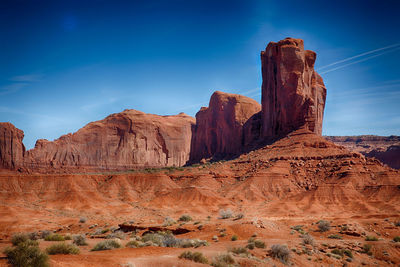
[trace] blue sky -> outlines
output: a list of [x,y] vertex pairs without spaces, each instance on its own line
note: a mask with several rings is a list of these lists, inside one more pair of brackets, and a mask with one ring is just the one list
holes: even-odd
[[318,52],[316,67],[322,75],[328,90],[323,135],[358,135],[363,134],[400,135],[400,22],[398,15],[400,5],[398,1],[209,1],[99,1],[40,1],[1,0],[0,5],[0,121],[9,121],[25,132],[24,144],[31,149],[38,138],[54,139],[63,134],[76,131],[87,123],[128,108],[164,115],[182,112],[194,116],[201,106],[207,106],[211,94],[216,90],[247,95],[259,101],[261,81],[260,52],[270,42],[292,37],[305,39],[305,48]]

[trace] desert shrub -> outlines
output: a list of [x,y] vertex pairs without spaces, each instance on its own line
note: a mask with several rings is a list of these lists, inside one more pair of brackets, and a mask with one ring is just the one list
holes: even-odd
[[40,250],[36,241],[27,240],[23,242],[19,242],[15,247],[5,249],[4,253],[6,256],[10,265],[17,267],[49,267],[48,259],[48,255]]
[[82,223],[86,223],[87,219],[86,217],[80,217],[79,222]]
[[264,242],[260,240],[255,240],[254,243],[255,247],[258,248],[264,248],[266,247],[265,242]]
[[186,251],[181,254],[180,254],[179,258],[182,259],[186,259],[191,260],[195,262],[206,264],[208,263],[208,262],[207,258],[202,254],[203,253],[197,252]]
[[394,242],[400,242],[400,236],[395,236],[393,239]]
[[46,251],[49,255],[62,254],[79,254],[79,248],[76,246],[72,244],[68,244],[63,242],[64,243],[60,243],[52,245],[46,249]]
[[197,221],[192,224],[197,225],[201,223],[200,221]]
[[238,236],[237,235],[233,235],[231,238],[231,241],[234,241],[238,240]]
[[163,225],[166,226],[170,226],[177,223],[176,222],[175,220],[174,220],[170,217],[166,217],[164,220],[164,221]]
[[221,232],[219,236],[221,237],[225,237],[227,234],[224,232],[222,232],[222,234]]
[[62,236],[58,234],[51,234],[45,237],[46,242],[47,241],[65,241],[65,238]]
[[331,234],[333,235],[329,235],[328,238],[333,239],[342,239],[342,236],[341,236],[337,234]]
[[141,240],[143,242],[151,242],[152,245],[154,245],[162,247],[178,247],[185,248],[194,247],[196,248],[202,246],[206,246],[208,245],[207,241],[198,239],[178,239],[174,237],[171,233],[159,232],[155,233],[149,233],[144,235]]
[[233,215],[232,211],[229,209],[225,210],[221,209],[219,212],[221,220],[222,219],[227,219],[232,217]]
[[101,234],[104,234],[110,231],[111,230],[107,228],[105,229],[99,229],[101,230]]
[[371,252],[372,246],[369,244],[364,244],[363,247],[363,252],[369,255],[372,255],[372,250]]
[[109,250],[122,247],[121,246],[121,244],[115,240],[107,240],[100,242],[96,244],[92,250],[93,251]]
[[141,242],[142,241],[133,240],[131,241],[130,241],[124,246],[131,248],[136,248],[145,246],[145,243]]
[[86,242],[86,237],[83,235],[74,235],[73,238],[73,244],[77,245],[78,246],[84,246],[88,245],[87,240]]
[[318,222],[318,227],[321,232],[325,232],[330,230],[331,226],[330,227],[330,222],[328,221],[322,220]]
[[125,233],[121,231],[116,231],[112,233],[111,233],[106,236],[106,239],[113,239],[117,238],[122,240],[125,239]]
[[251,242],[247,244],[246,247],[247,248],[251,250],[252,250],[256,247],[255,246],[254,242]]
[[344,252],[343,254],[343,250],[339,249],[334,249],[330,252],[332,253],[340,256],[343,256]]
[[302,235],[302,240],[303,244],[306,244],[314,246],[314,239],[311,235],[307,234],[303,234],[305,235]]
[[186,214],[185,214],[181,216],[178,221],[185,222],[191,221],[192,220],[191,216],[190,216]]
[[350,258],[353,258],[353,255],[351,250],[345,249],[343,251],[344,255],[345,255]]
[[45,239],[46,237],[52,234],[52,232],[48,230],[44,230],[43,232],[42,230],[41,237],[41,238]]
[[20,243],[27,241],[30,239],[28,235],[23,233],[16,233],[18,234],[14,234],[11,239],[11,243],[15,246],[16,246]]
[[289,262],[290,258],[290,251],[287,246],[278,244],[276,244],[271,246],[271,256],[280,260],[283,264],[287,264]]
[[378,238],[374,236],[366,236],[365,239],[365,241],[378,241]]
[[38,232],[32,232],[27,234],[29,239],[31,240],[35,240],[40,239],[40,236]]
[[72,238],[70,234],[66,234],[65,236],[64,234],[64,239],[67,240],[72,240]]
[[218,267],[224,267],[229,266],[236,263],[232,255],[228,253],[225,254],[223,254],[217,255],[217,256],[213,258],[213,260],[211,264],[211,266]]
[[232,254],[236,254],[238,255],[243,254],[248,255],[249,253],[248,249],[244,247],[236,247],[234,248],[230,248],[229,251],[230,252],[234,253]]

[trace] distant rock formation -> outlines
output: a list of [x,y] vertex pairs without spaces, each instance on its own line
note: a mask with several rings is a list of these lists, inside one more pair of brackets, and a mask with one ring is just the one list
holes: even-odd
[[368,157],[374,157],[391,167],[396,169],[400,169],[400,136],[386,136],[364,135],[360,136],[326,136],[325,138],[335,143],[343,146],[352,151],[360,152],[361,153]]
[[126,110],[120,113],[113,114],[102,120],[90,123],[73,134],[67,134],[52,142],[47,140],[38,140],[34,149],[25,152],[22,144],[23,132],[13,127],[1,127],[1,131],[6,133],[0,139],[0,144],[6,148],[1,147],[2,167],[7,169],[20,167],[24,167],[31,171],[48,172],[54,170],[65,171],[124,170],[145,167],[183,166],[189,158],[192,126],[195,122],[194,118],[182,113],[175,116],[161,116],[149,114],[134,110]]
[[241,95],[225,93],[217,91],[211,96],[209,108],[203,107],[196,115],[196,125],[193,133],[190,157],[191,162],[209,158],[228,158],[242,152],[245,140],[252,139],[252,135],[251,130],[244,132],[244,126],[249,119],[255,114],[261,111],[261,105],[256,101],[250,98]]
[[281,136],[298,129],[303,126],[316,134],[321,135],[322,131],[322,125],[326,96],[326,90],[322,78],[318,75],[314,69],[314,65],[316,58],[316,53],[309,50],[304,50],[303,40],[290,38],[287,38],[276,43],[270,42],[265,51],[261,52],[262,70],[262,137],[267,138]]
[[12,170],[16,170],[22,166],[24,158],[25,148],[22,141],[24,136],[23,131],[18,129],[10,123],[6,122],[7,123],[0,123],[0,168]]

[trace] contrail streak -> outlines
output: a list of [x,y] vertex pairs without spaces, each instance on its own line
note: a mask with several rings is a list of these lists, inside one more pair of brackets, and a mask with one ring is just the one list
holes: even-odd
[[373,50],[356,55],[342,60],[337,61],[327,65],[320,67],[318,70],[324,69],[331,66],[335,65],[352,60],[356,58],[357,58],[374,53],[380,51],[396,47],[400,46],[400,43],[398,43],[388,46]]
[[321,74],[323,74],[331,72],[348,66],[351,65],[365,61],[370,59],[373,58],[389,53],[397,50],[400,49],[400,47],[397,47],[397,48],[387,51],[385,51],[381,53],[364,58],[347,64],[341,65],[332,69],[330,69],[320,73]]

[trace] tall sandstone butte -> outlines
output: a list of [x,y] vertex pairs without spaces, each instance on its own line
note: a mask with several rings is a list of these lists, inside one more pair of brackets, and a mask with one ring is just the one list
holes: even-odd
[[10,123],[6,122],[7,123],[0,123],[0,169],[2,168],[6,169],[15,170],[22,166],[25,152],[25,148],[22,141],[24,136],[23,130],[18,129]]
[[0,168],[9,169],[23,168],[35,172],[67,171],[124,170],[139,167],[152,167],[181,166],[185,164],[189,158],[192,127],[195,122],[194,118],[182,113],[174,116],[161,116],[149,114],[134,110],[126,110],[120,113],[113,114],[102,120],[89,123],[75,133],[64,135],[54,141],[38,140],[34,148],[26,152],[22,144],[23,132],[10,124],[0,125],[0,132],[5,134],[0,137],[1,153],[1,163]]
[[316,53],[309,50],[304,50],[303,40],[290,38],[287,38],[276,43],[270,42],[265,51],[261,51],[262,73],[263,82],[262,87],[262,137],[269,138],[285,135],[303,126],[309,130],[319,135],[322,135],[322,126],[326,95],[326,89],[321,77],[314,69],[314,65],[316,58]]
[[250,132],[244,130],[245,123],[255,114],[261,111],[261,105],[256,101],[248,97],[236,94],[232,94],[216,91],[211,97],[208,109],[204,106],[196,115],[196,125],[193,133],[190,157],[191,161],[197,161],[203,158],[228,158],[237,154],[243,151],[243,147],[247,140],[251,139]]

